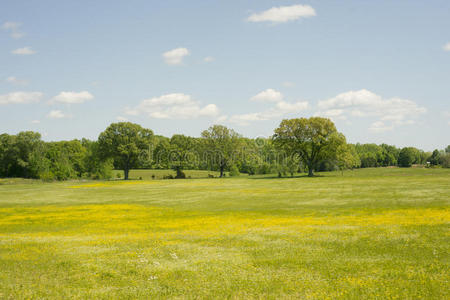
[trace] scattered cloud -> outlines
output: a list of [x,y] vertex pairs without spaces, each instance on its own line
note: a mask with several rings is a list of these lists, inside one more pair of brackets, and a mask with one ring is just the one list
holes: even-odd
[[450,42],[449,42],[443,46],[443,50],[446,51],[450,51]]
[[396,125],[409,125],[414,123],[414,119],[420,115],[426,113],[426,109],[420,106],[416,103],[410,100],[395,97],[386,99],[368,90],[362,89],[363,90],[345,92],[327,100],[319,101],[318,105],[319,111],[315,114],[321,116],[328,117],[335,120],[338,119],[346,120],[349,116],[356,117],[374,117],[378,119],[369,128],[371,131],[380,132],[393,129]]
[[1,27],[3,30],[8,32],[12,38],[17,39],[19,39],[25,35],[21,30],[21,25],[23,24],[16,22],[5,22]]
[[75,92],[63,92],[65,91],[61,92],[56,96],[52,98],[49,102],[52,103],[58,103],[75,104],[79,104],[93,99],[94,97],[92,94],[87,91]]
[[252,22],[262,22],[283,23],[296,20],[301,18],[305,18],[309,17],[316,16],[316,12],[311,6],[307,5],[293,5],[291,6],[287,6],[273,7],[267,10],[257,13],[250,15],[247,19],[247,21]]
[[170,65],[177,65],[182,64],[183,60],[184,57],[190,55],[189,49],[185,48],[177,48],[166,52],[162,55],[166,63]]
[[120,116],[119,115],[116,119],[120,122],[126,122],[129,120],[127,118]]
[[36,53],[36,51],[32,50],[31,47],[22,47],[24,48],[19,48],[12,51],[11,52],[12,54],[17,55],[31,55]]
[[218,115],[219,111],[218,107],[214,104],[209,104],[201,107],[200,102],[193,100],[191,96],[181,93],[172,93],[144,100],[137,106],[133,108],[126,108],[125,113],[129,115],[138,115],[143,113],[152,118],[163,119],[192,119],[204,116],[207,117],[215,117]]
[[20,104],[35,103],[40,101],[43,96],[43,93],[39,92],[13,92],[8,94],[0,95],[0,105],[13,104]]
[[373,123],[372,123],[370,127],[369,128],[370,131],[377,132],[382,132],[389,131],[394,129],[394,127],[392,124],[388,126],[382,121],[377,121]]
[[267,89],[250,98],[250,101],[275,103],[271,108],[270,108],[261,112],[248,113],[244,114],[238,114],[230,116],[225,118],[228,122],[244,126],[249,124],[254,121],[262,121],[279,118],[287,114],[295,113],[299,113],[307,109],[309,106],[308,102],[304,101],[292,102],[283,101],[284,97],[281,92],[277,91],[273,89]]
[[282,93],[273,89],[267,89],[263,91],[252,97],[251,98],[250,100],[252,101],[265,102],[277,102],[282,101],[283,97]]
[[19,79],[13,76],[9,76],[11,77],[7,77],[5,81],[12,84],[17,85],[27,85],[28,83],[28,81],[26,80]]
[[49,118],[56,119],[66,118],[68,116],[66,115],[61,111],[59,110],[53,110],[51,111],[47,114],[48,119]]
[[208,56],[204,58],[203,61],[207,63],[212,62],[216,59],[215,58],[211,56]]
[[285,87],[289,87],[287,88],[293,87],[296,85],[292,82],[288,81],[285,82],[284,82],[281,84]]

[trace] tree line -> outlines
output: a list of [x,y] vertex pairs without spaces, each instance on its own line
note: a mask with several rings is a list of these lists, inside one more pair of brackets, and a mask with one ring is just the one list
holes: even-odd
[[214,125],[202,132],[200,138],[176,134],[170,138],[153,134],[153,130],[128,122],[113,123],[101,133],[96,141],[86,139],[78,140],[51,142],[42,141],[39,133],[30,131],[22,132],[15,135],[0,134],[0,177],[13,177],[36,178],[44,180],[63,180],[79,178],[108,179],[112,177],[114,169],[124,170],[124,179],[128,179],[130,169],[173,169],[177,171],[177,178],[185,178],[183,170],[190,169],[219,171],[221,178],[228,171],[231,176],[243,173],[250,175],[275,173],[279,176],[291,176],[299,172],[307,172],[309,176],[313,176],[314,172],[360,168],[393,166],[410,167],[415,164],[429,166],[450,167],[450,145],[445,149],[428,152],[412,147],[399,148],[385,144],[353,144],[347,143],[344,135],[337,131],[333,122],[325,118],[313,117],[283,120],[270,138],[246,138],[231,129],[221,125]]

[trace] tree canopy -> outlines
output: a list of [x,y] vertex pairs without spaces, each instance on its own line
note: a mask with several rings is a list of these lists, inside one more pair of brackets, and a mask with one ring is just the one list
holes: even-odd
[[201,135],[203,139],[206,150],[204,153],[209,158],[210,162],[213,166],[216,165],[218,166],[220,173],[220,177],[223,177],[224,171],[232,162],[237,154],[241,140],[241,136],[233,130],[221,125],[213,125],[207,130],[203,131]]
[[113,158],[116,167],[124,171],[124,178],[126,181],[129,177],[129,169],[136,167],[139,160],[139,156],[145,152],[143,151],[148,151],[151,145],[153,134],[152,130],[143,128],[140,125],[128,122],[112,123],[105,131],[100,134],[98,140],[101,154],[105,158]]
[[273,138],[275,145],[281,150],[283,150],[290,155],[294,153],[298,154],[301,160],[308,168],[308,176],[313,176],[313,172],[318,163],[324,160],[336,158],[337,150],[340,146],[346,143],[345,138],[342,134],[337,131],[335,126],[332,121],[326,118],[316,117],[310,117],[312,118],[284,119],[276,130]]

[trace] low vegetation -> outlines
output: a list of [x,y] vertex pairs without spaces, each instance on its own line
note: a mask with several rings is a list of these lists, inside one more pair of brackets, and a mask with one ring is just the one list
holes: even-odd
[[[40,181],[0,179],[0,299],[57,298],[83,299],[142,298],[244,298],[357,299],[449,299],[448,279],[450,244],[448,232],[449,218],[450,169],[402,168],[370,168],[350,171],[321,173],[321,177],[310,178],[303,174],[294,174],[294,178],[277,178],[276,174],[261,176],[240,176],[223,178],[187,180],[151,180],[152,174],[161,177],[172,171],[130,171],[130,178],[143,177],[143,180],[91,181],[72,181],[45,183]],[[187,170],[185,175],[202,177],[209,172]]]

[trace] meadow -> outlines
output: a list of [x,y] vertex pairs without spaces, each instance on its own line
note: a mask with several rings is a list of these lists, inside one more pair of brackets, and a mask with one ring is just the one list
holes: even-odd
[[178,180],[151,180],[152,171],[133,171],[130,176],[141,180],[43,182],[32,180],[0,179],[0,299],[66,298],[84,299],[187,298],[275,299],[284,298],[321,299],[450,299],[449,273],[450,169],[378,168],[339,172],[320,173],[317,177],[309,178],[300,174],[293,178],[278,178],[274,176],[246,176],[227,178],[200,178],[208,174],[191,172],[192,179]]

